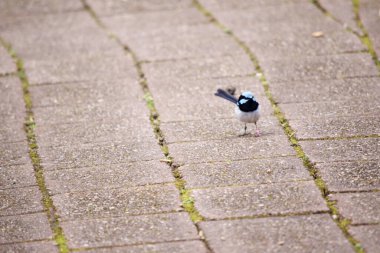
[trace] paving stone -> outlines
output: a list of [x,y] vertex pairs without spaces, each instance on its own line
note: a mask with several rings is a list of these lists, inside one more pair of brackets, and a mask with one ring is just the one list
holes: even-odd
[[299,158],[293,157],[284,157],[282,158],[275,158],[250,160],[227,162],[214,162],[198,164],[192,164],[181,166],[179,169],[186,183],[187,188],[195,188],[202,187],[236,185],[259,184],[267,184],[300,180],[310,180],[311,177]]
[[357,78],[341,79],[318,81],[320,80],[295,81],[290,83],[286,82],[272,82],[270,85],[271,92],[274,97],[276,102],[281,103],[312,102],[331,101],[348,100],[358,98],[365,100],[376,99],[379,97],[380,91],[380,81],[379,77]]
[[0,143],[18,142],[26,140],[26,135],[23,128],[24,126],[21,121],[21,118],[18,122],[16,121],[8,121],[4,119],[5,120],[4,125],[2,122],[2,126],[0,126]]
[[329,191],[337,192],[341,191],[345,191],[372,190],[380,189],[380,176],[378,172],[380,167],[380,161],[361,161],[359,162],[343,162],[323,163],[319,163],[315,165],[319,171],[323,179],[327,184]]
[[240,0],[235,1],[221,0],[216,1],[214,0],[200,0],[199,2],[207,9],[212,11],[210,12],[216,12],[220,10],[242,9],[246,9],[261,8],[264,6],[268,6],[275,5],[275,6],[283,4],[287,4],[295,2],[303,2],[299,0],[280,0],[282,1],[276,0],[250,0],[252,1]]
[[380,225],[378,224],[376,225],[354,226],[350,227],[349,231],[350,231],[353,236],[360,241],[360,243],[366,252],[370,253],[374,253],[379,251],[380,239]]
[[[144,101],[125,101],[119,100],[121,101],[105,101],[92,104],[85,104],[81,106],[54,106],[33,108],[36,119],[37,125],[68,123],[86,122],[104,120],[114,120],[122,118],[149,118],[149,112]],[[142,121],[141,125],[143,125]]]
[[200,214],[207,219],[218,219],[240,217],[266,215],[277,215],[294,213],[329,211],[319,190],[315,185],[314,181],[305,181],[301,182],[279,183],[266,185],[229,187],[202,189],[196,189],[192,191],[195,201],[195,205]]
[[0,162],[2,166],[18,165],[25,164],[30,162],[29,155],[28,145],[25,140],[21,142],[9,143],[1,143],[0,146]]
[[45,213],[37,213],[35,214],[31,214],[14,216],[0,217],[0,243],[14,243],[18,242],[35,240],[50,239],[52,238],[52,235],[48,221]]
[[114,80],[115,77],[119,78],[126,77],[132,78],[136,76],[135,68],[129,58],[123,54],[110,56],[106,56],[98,53],[97,55],[83,56],[84,57],[76,56],[71,59],[63,59],[59,61],[32,60],[25,62],[25,68],[28,75],[29,81],[31,84],[52,83],[78,81],[101,80],[108,80],[106,79]]
[[1,1],[0,6],[0,16],[13,16],[36,15],[56,13],[71,11],[75,11],[83,8],[81,2],[74,0],[63,1],[57,0],[48,1],[44,0],[23,1],[5,0],[6,1]]
[[369,54],[365,53],[361,53],[359,54],[345,54],[325,56],[309,56],[296,58],[280,58],[275,60],[273,59],[268,60],[263,58],[259,59],[261,65],[269,82],[291,81],[304,80],[342,79],[343,78],[357,77],[376,76],[379,74]]
[[0,115],[2,116],[4,115],[21,114],[25,112],[25,106],[24,102],[23,97],[22,87],[18,77],[14,76],[6,76],[4,77],[0,77]]
[[169,168],[165,163],[157,161],[149,161],[145,162],[138,162],[123,164],[116,164],[94,167],[46,171],[44,173],[49,192],[52,194],[98,189],[114,187],[131,187],[135,186],[173,182],[174,180]]
[[373,135],[377,134],[380,135],[380,117],[340,117],[338,118],[318,118],[307,120],[290,120],[290,124],[295,131],[298,139],[310,139],[314,138],[337,137],[364,136]]
[[86,121],[77,123],[49,124],[40,124],[36,126],[35,131],[38,138],[38,142],[40,146],[65,146],[77,144],[120,142],[133,142],[135,141],[140,142],[148,140],[154,140],[153,130],[150,124],[148,115],[146,118],[127,118],[127,117],[120,119],[105,119],[98,121]]
[[371,160],[378,159],[378,156],[380,143],[378,138],[367,138],[363,139],[337,140],[306,141],[301,141],[300,143],[306,153],[312,162],[327,162],[340,161]]
[[5,49],[4,47],[0,46],[0,63],[1,61],[0,70],[0,75],[12,73],[16,72],[16,65]]
[[371,99],[362,99],[358,98],[354,99],[342,101],[327,101],[304,103],[282,104],[279,105],[285,116],[289,120],[295,120],[319,118],[326,118],[349,117],[366,117],[377,116],[380,105],[379,100]]
[[18,243],[14,244],[2,245],[0,249],[0,253],[48,253],[59,252],[57,246],[51,241],[47,242],[34,242]]
[[287,217],[272,217],[268,218],[236,220],[218,221],[202,222],[200,226],[204,233],[211,247],[215,252],[222,253],[262,252],[345,252],[355,252],[350,244],[336,225],[331,219],[328,214],[316,214],[318,215]]
[[29,60],[40,60],[58,62],[64,60],[69,60],[77,56],[94,56],[98,55],[107,56],[124,55],[123,50],[115,41],[111,40],[103,30],[97,25],[89,14],[85,11],[65,13],[55,15],[48,15],[19,18],[17,21],[2,27],[2,36],[8,41],[12,42],[12,46],[19,56],[26,62]]
[[173,0],[168,0],[163,3],[152,0],[143,0],[138,2],[131,0],[114,0],[110,1],[94,0],[89,0],[89,3],[96,13],[100,15],[113,15],[127,13],[132,13],[152,11],[172,10],[179,9],[187,9],[192,7],[192,0],[183,0],[179,1]]
[[180,253],[191,253],[196,252],[203,253],[207,253],[209,252],[202,242],[198,240],[194,241],[170,242],[166,243],[148,244],[141,245],[135,246],[119,247],[103,249],[95,249],[86,252],[91,253],[106,253],[110,252],[115,253],[121,253],[125,252],[134,253],[144,253],[148,252],[161,253],[173,252]]
[[360,193],[339,193],[331,195],[331,199],[337,201],[337,206],[342,216],[351,220],[352,224],[371,223],[380,223],[380,192],[362,192]]
[[36,212],[42,212],[44,209],[42,205],[42,197],[37,186],[30,187],[20,188],[0,190],[0,197],[2,201],[0,205],[0,216],[12,215],[16,215],[29,213]]
[[142,243],[146,244],[148,243],[184,240],[198,239],[197,231],[189,218],[187,213],[175,213],[171,214],[148,215],[129,217],[89,220],[79,220],[62,222],[62,226],[68,241],[68,246],[71,248],[96,247],[118,245],[128,245]]
[[356,32],[361,34],[361,31],[357,25],[355,18],[355,15],[353,11],[353,7],[352,2],[341,0],[332,1],[324,0],[320,0],[319,3],[329,12],[335,17],[341,21],[342,21],[344,26],[350,28]]
[[148,84],[151,79],[170,77],[178,77],[188,79],[196,79],[207,78],[224,77],[243,76],[255,73],[253,65],[246,55],[236,55],[234,56],[226,56],[209,58],[205,58],[201,61],[198,59],[192,59],[172,61],[155,62],[146,64],[143,65],[143,70],[148,78]]
[[[240,134],[243,132],[244,124],[236,119],[215,119],[209,120],[185,121],[175,122],[161,123],[160,127],[164,134],[167,143],[190,141],[214,140],[223,139],[231,139],[231,141],[236,138],[240,138]],[[280,126],[276,118],[272,117],[262,117],[258,123],[258,127],[260,131],[261,136],[270,136],[283,134],[283,130]],[[248,132],[253,135],[255,132],[255,126],[249,123],[247,131]]]
[[0,175],[1,173],[0,182],[0,189],[12,188],[29,186],[36,185],[36,182],[33,168],[31,164],[24,164],[26,165],[8,166],[0,166]]
[[368,0],[364,0],[360,2],[360,14],[359,14],[362,22],[365,28],[368,32],[374,47],[374,50],[376,51],[378,58],[380,54],[380,29],[378,25],[380,20],[379,11],[380,7],[380,3],[378,1]]
[[74,147],[69,146],[51,147],[40,147],[39,152],[41,159],[44,163],[40,164],[47,170],[70,168],[74,168],[87,167],[101,165],[107,165],[137,161],[143,161],[154,160],[164,158],[157,142],[147,141],[145,142],[137,142],[125,144],[111,143],[99,145],[94,144],[85,144]]
[[143,96],[143,93],[137,79],[125,78],[113,80],[111,85],[109,81],[101,80],[103,81],[78,82],[64,83],[53,85],[39,85],[30,87],[31,96],[34,107],[55,106],[61,105],[62,106],[90,104],[99,103],[105,101],[113,102],[121,100],[141,100]]
[[178,211],[181,204],[178,191],[174,185],[158,185],[154,186],[142,186],[130,188],[125,188],[109,189],[62,194],[55,195],[52,197],[55,205],[62,220],[68,220],[86,218],[101,218],[132,215],[138,215],[154,213]]
[[295,154],[288,141],[285,136],[261,137],[251,137],[247,136],[243,138],[234,139],[234,141],[226,140],[201,141],[197,142],[181,143],[170,144],[169,147],[170,154],[175,158],[175,162],[182,164],[210,162],[226,162],[235,160],[252,159],[279,156],[287,156]]

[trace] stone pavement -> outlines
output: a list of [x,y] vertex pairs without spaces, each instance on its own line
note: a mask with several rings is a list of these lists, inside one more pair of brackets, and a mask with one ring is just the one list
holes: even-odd
[[[380,252],[380,175],[379,171],[380,97],[380,31],[379,0],[336,1],[276,0],[188,0],[142,1],[124,0],[1,0],[0,5],[0,116],[0,252],[207,252],[215,253],[274,252]],[[262,116],[259,123],[263,136],[256,138],[251,134],[241,137],[242,125],[234,119],[233,106],[212,95],[220,87],[235,87],[237,91],[252,90],[261,104]]]

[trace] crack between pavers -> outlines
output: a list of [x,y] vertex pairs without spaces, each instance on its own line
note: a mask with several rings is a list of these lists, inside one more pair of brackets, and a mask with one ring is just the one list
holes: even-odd
[[9,245],[15,245],[23,243],[27,243],[42,242],[55,242],[51,239],[46,238],[48,239],[43,239],[29,240],[25,240],[12,242],[6,243],[0,243],[0,245],[6,246]]
[[21,82],[26,112],[25,118],[24,129],[26,134],[29,152],[29,156],[33,167],[36,180],[40,192],[42,196],[42,204],[48,219],[50,227],[53,233],[53,236],[60,253],[65,253],[69,252],[67,241],[60,223],[60,218],[57,212],[57,210],[49,193],[47,187],[44,175],[44,170],[41,164],[41,158],[38,151],[39,148],[37,143],[35,131],[35,117],[33,111],[33,105],[29,89],[30,85],[24,66],[22,59],[17,54],[10,43],[7,43],[4,39],[0,38],[0,42],[6,49],[9,54],[15,62],[17,67],[17,74]]
[[365,252],[358,240],[349,232],[348,227],[351,221],[342,216],[337,207],[336,201],[332,201],[329,197],[329,191],[325,182],[322,178],[319,171],[307,156],[295,135],[295,132],[290,125],[289,121],[281,110],[274,98],[270,90],[269,84],[263,70],[260,65],[257,57],[246,44],[244,41],[239,38],[228,28],[216,19],[211,12],[204,7],[198,0],[193,0],[194,6],[203,14],[216,26],[231,37],[240,46],[250,59],[253,64],[258,75],[257,75],[264,88],[266,97],[270,102],[274,111],[274,113],[283,129],[298,157],[302,160],[305,167],[314,180],[315,184],[320,191],[322,196],[324,199],[329,210],[330,217],[337,225],[357,253],[361,253]]
[[91,247],[77,248],[73,248],[73,252],[83,252],[91,250],[104,249],[109,249],[125,247],[143,246],[150,245],[156,245],[168,243],[184,242],[201,241],[198,239],[186,239],[182,240],[173,240],[161,241],[155,242],[157,241],[147,242],[142,242],[127,244],[123,244],[107,246]]
[[380,222],[370,222],[366,223],[356,223],[350,225],[353,227],[365,226],[376,225],[380,225]]
[[317,7],[320,11],[341,25],[345,29],[353,34],[358,37],[362,44],[367,48],[367,52],[371,55],[372,59],[380,74],[380,57],[379,59],[376,52],[374,49],[373,43],[371,38],[360,17],[360,0],[352,0],[352,10],[354,14],[357,27],[359,28],[362,34],[361,34],[356,31],[351,27],[343,22],[343,21],[336,17],[323,6],[319,1],[320,0],[311,0],[309,1]]
[[365,189],[349,190],[333,191],[333,190],[328,193],[332,194],[337,194],[354,193],[373,193],[380,192],[380,188],[376,188],[378,189]]
[[379,138],[380,136],[379,134],[373,134],[371,135],[355,135],[343,137],[344,136],[332,137],[328,137],[304,138],[298,138],[299,141],[311,141],[336,140],[345,140],[360,139],[377,138]]
[[164,135],[160,127],[160,116],[155,106],[151,91],[150,91],[145,74],[142,69],[142,66],[136,54],[128,46],[124,44],[118,36],[109,31],[107,27],[102,22],[90,5],[84,0],[81,1],[85,9],[98,25],[103,30],[107,33],[109,37],[115,41],[118,45],[122,47],[127,54],[132,58],[139,78],[139,83],[144,94],[144,99],[150,112],[150,119],[154,134],[157,140],[163,154],[175,180],[175,185],[179,192],[180,201],[182,202],[182,207],[188,214],[197,231],[200,240],[202,241],[208,252],[213,253],[213,252],[198,223],[204,219],[195,206],[194,198],[191,195],[191,191],[188,190],[186,186],[186,182],[179,170],[179,165],[175,164],[173,157],[171,157]]

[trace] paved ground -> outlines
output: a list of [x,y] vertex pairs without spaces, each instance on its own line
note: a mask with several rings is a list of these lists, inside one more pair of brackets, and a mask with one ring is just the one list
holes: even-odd
[[[204,0],[127,1],[119,0],[39,0],[27,1],[1,0],[0,5],[0,116],[0,252],[61,252],[76,251],[99,252],[229,252],[380,252],[380,175],[379,171],[380,97],[380,65],[376,57],[380,52],[380,2],[376,0],[347,1],[257,0],[252,1]],[[212,95],[218,87],[235,87],[238,92],[248,89],[254,92],[262,106],[261,137],[238,136],[244,127],[234,119],[233,106]]]

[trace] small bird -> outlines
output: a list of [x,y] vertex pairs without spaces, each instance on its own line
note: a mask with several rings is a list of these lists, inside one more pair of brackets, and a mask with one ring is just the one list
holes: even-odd
[[241,121],[245,123],[244,132],[245,136],[247,128],[247,123],[254,123],[256,127],[256,131],[255,135],[256,137],[261,136],[257,125],[260,115],[260,107],[258,103],[253,95],[250,91],[246,91],[242,93],[238,99],[230,94],[226,91],[222,89],[217,89],[217,91],[214,95],[225,99],[235,104],[236,105],[235,110],[236,117]]

